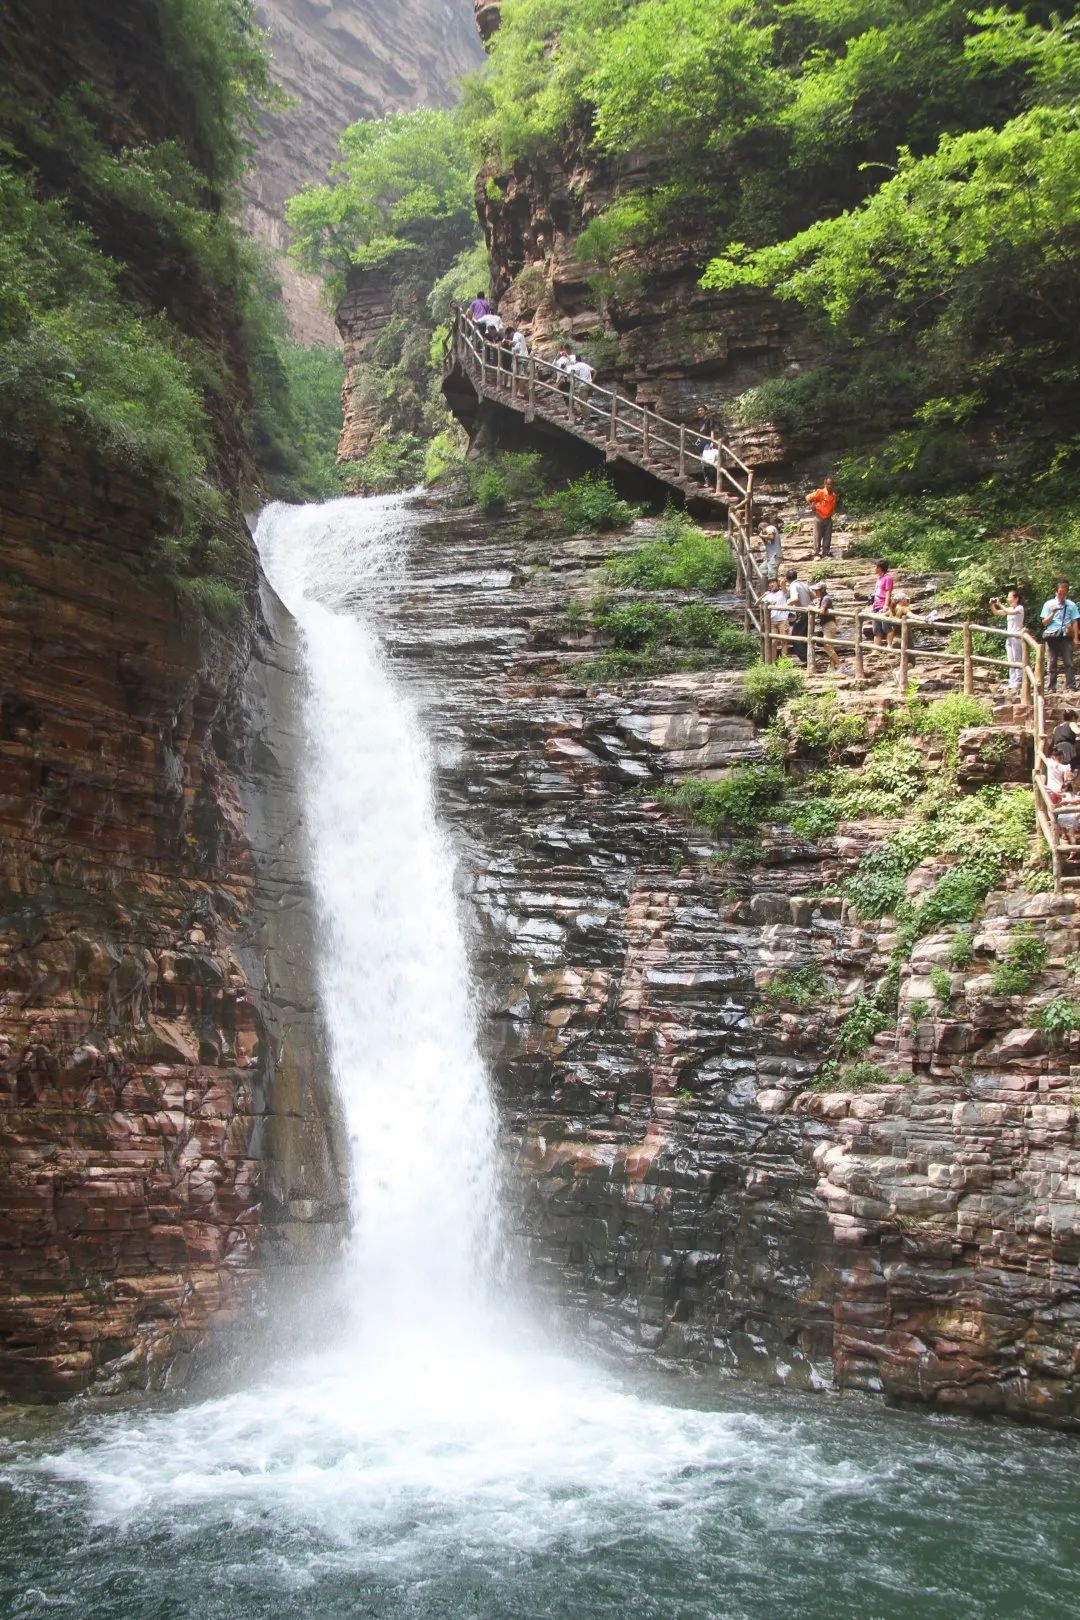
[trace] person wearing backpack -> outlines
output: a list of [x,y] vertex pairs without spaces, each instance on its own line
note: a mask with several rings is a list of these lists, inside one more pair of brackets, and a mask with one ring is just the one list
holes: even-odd
[[1067,690],[1076,691],[1074,656],[1075,627],[1080,617],[1080,610],[1069,595],[1068,580],[1060,579],[1057,583],[1055,594],[1044,603],[1041,613],[1044,641],[1048,651],[1049,665],[1046,689],[1050,692],[1056,691],[1059,674],[1063,675]]

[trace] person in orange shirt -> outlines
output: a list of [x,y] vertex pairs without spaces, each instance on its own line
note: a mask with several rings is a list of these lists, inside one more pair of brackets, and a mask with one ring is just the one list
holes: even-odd
[[838,502],[838,497],[832,476],[827,476],[822,487],[808,494],[806,498],[815,513],[814,528],[814,557],[829,557],[831,553],[833,518]]

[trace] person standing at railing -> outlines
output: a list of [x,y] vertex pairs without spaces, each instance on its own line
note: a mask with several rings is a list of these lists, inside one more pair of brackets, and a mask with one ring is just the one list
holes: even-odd
[[529,348],[524,335],[520,329],[511,326],[506,329],[504,340],[509,349],[511,369],[515,380],[514,387],[517,394],[523,398],[527,390],[525,376],[526,366],[529,356]]
[[1024,647],[1022,636],[1025,619],[1025,610],[1016,589],[1010,588],[1004,603],[997,597],[990,598],[990,607],[993,614],[1004,617],[1007,634],[1005,645],[1009,668],[1008,686],[1011,693],[1021,693],[1023,681]]
[[482,293],[476,295],[471,302],[469,308],[470,318],[477,323],[492,312],[492,307],[486,296]]
[[790,654],[793,659],[805,665],[807,661],[807,651],[809,620],[808,610],[812,603],[811,591],[806,582],[799,579],[796,568],[788,568],[786,575],[788,590],[787,600],[791,614],[791,641]]
[[[762,598],[763,607],[768,613],[772,637],[787,636],[790,619],[787,591],[781,587],[778,576],[774,573],[768,578],[768,588]],[[772,659],[788,655],[789,649],[784,641],[772,641]]]
[[805,499],[814,511],[814,557],[830,557],[833,532],[833,519],[838,503],[838,497],[833,478],[827,475],[822,487],[810,492]]
[[1060,579],[1057,583],[1055,594],[1044,603],[1041,613],[1044,641],[1048,649],[1049,663],[1047,689],[1051,692],[1056,690],[1059,673],[1064,675],[1066,689],[1076,691],[1074,663],[1074,646],[1077,622],[1080,618],[1080,611],[1069,595],[1068,580]]
[[714,436],[702,441],[700,452],[702,464],[702,482],[705,488],[711,491],[717,491],[720,457],[720,448],[718,440]]
[[810,588],[816,610],[816,628],[821,637],[831,668],[838,669],[840,661],[836,651],[837,619],[832,599],[825,582],[817,582]]
[[870,600],[873,640],[878,645],[893,644],[894,636],[893,627],[885,622],[892,616],[892,601],[894,582],[887,559],[879,559],[875,564],[875,590]]

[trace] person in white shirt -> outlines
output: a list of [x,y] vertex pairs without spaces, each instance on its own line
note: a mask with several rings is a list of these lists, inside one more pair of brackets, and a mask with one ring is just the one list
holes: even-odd
[[1025,620],[1025,611],[1017,590],[1009,589],[1004,604],[997,596],[990,599],[990,608],[995,615],[1004,616],[1007,635],[1005,646],[1010,668],[1008,682],[1010,693],[1021,692],[1023,681],[1024,647],[1022,636]]
[[[772,633],[776,635],[787,635],[790,616],[787,604],[788,598],[786,590],[780,587],[778,578],[774,575],[768,580],[768,589],[764,594],[762,600],[768,614]],[[785,642],[773,643],[772,652],[772,659],[787,655],[789,650]]]
[[525,367],[524,362],[529,358],[529,349],[524,334],[517,328],[508,325],[504,337],[504,346],[510,355],[510,367],[514,381],[514,391],[521,397],[526,393]]
[[570,366],[570,373],[574,380],[573,388],[574,396],[574,413],[578,420],[583,422],[587,419],[594,375],[594,369],[582,358],[578,358]]
[[787,599],[791,613],[791,634],[793,638],[789,654],[795,661],[805,664],[807,660],[807,647],[809,618],[807,610],[812,605],[812,594],[806,582],[799,580],[796,569],[790,567],[786,574],[788,589]]

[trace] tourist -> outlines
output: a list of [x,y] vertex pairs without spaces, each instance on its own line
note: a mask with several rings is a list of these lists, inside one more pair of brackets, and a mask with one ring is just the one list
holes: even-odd
[[787,599],[791,614],[791,633],[792,637],[791,656],[797,661],[804,664],[807,662],[807,647],[809,619],[807,610],[812,605],[812,598],[809,586],[798,578],[797,569],[789,568],[786,574],[788,588]]
[[871,608],[873,641],[878,645],[894,645],[894,629],[886,621],[892,614],[892,599],[894,583],[887,560],[881,559],[875,563],[875,590],[869,599]]
[[511,340],[511,366],[516,380],[515,387],[518,394],[524,398],[526,391],[525,373],[530,351],[524,334],[517,328],[511,327],[507,330]]
[[476,295],[469,306],[469,313],[472,320],[479,323],[481,319],[491,313],[492,307],[486,296],[481,293]]
[[990,607],[993,615],[1004,616],[1007,635],[1005,646],[1009,666],[1008,688],[1012,694],[1021,693],[1023,683],[1024,647],[1022,636],[1025,619],[1025,611],[1016,588],[1009,588],[1004,605],[998,596],[990,598]]
[[556,358],[553,364],[554,369],[557,374],[557,386],[564,392],[568,389],[570,369],[576,362],[576,355],[571,345],[567,342],[561,342],[558,347]]
[[816,610],[816,629],[822,640],[830,665],[834,669],[838,668],[840,661],[836,651],[837,621],[833,603],[826,582],[817,582],[811,588],[811,594],[814,600],[813,604]]
[[764,570],[767,578],[778,577],[782,556],[782,538],[779,526],[772,523],[762,523],[759,532],[764,548]]
[[814,511],[814,557],[830,557],[833,532],[833,518],[838,502],[838,497],[832,476],[827,476],[823,486],[811,492],[805,498]]
[[720,448],[718,440],[714,436],[702,442],[701,453],[702,470],[701,474],[703,486],[713,492],[717,491],[720,456]]
[[788,651],[786,642],[776,642],[772,638],[787,635],[790,617],[787,591],[781,587],[778,576],[774,573],[768,578],[768,588],[762,598],[762,603],[769,616],[770,630],[770,641],[773,661],[780,656],[786,656]]
[[1048,689],[1051,693],[1056,690],[1059,673],[1064,675],[1066,688],[1071,691],[1076,689],[1074,666],[1074,650],[1075,626],[1080,617],[1080,610],[1069,596],[1068,580],[1059,579],[1055,594],[1044,603],[1041,614],[1043,634],[1049,657]]
[[572,362],[568,371],[573,380],[573,392],[574,414],[579,422],[584,423],[588,415],[590,397],[595,373],[590,364],[580,356]]
[[1046,761],[1046,773],[1047,791],[1051,804],[1055,806],[1060,804],[1067,788],[1071,785],[1073,773],[1072,764],[1064,756],[1061,748],[1054,748]]

